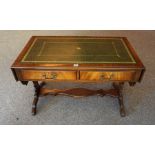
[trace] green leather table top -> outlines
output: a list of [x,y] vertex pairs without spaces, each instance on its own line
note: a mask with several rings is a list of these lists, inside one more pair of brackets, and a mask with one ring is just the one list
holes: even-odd
[[125,43],[123,39],[119,38],[76,38],[72,39],[68,38],[54,38],[46,37],[44,38],[36,38],[24,56],[21,62],[24,63],[80,63],[127,63],[131,64],[136,63],[133,57]]

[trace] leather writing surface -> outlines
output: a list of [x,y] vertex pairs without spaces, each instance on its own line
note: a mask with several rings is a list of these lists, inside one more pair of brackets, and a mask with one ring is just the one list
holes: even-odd
[[26,53],[21,62],[24,63],[80,63],[132,63],[136,63],[130,51],[123,40],[124,39],[118,38],[104,38],[100,39],[96,38],[71,38],[73,39],[67,38],[54,38],[46,37],[44,38],[36,38]]

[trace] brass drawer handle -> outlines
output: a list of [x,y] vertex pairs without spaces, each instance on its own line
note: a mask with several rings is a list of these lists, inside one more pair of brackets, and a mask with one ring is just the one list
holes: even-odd
[[55,73],[44,73],[42,76],[46,79],[53,79],[53,80],[57,78],[57,74]]
[[103,72],[100,76],[100,80],[111,80],[114,75],[112,72],[109,76],[110,77],[106,77],[106,76]]

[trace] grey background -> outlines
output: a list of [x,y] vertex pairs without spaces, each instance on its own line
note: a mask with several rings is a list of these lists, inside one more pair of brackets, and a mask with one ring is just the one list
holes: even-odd
[[[155,124],[155,31],[0,31],[0,101],[0,124]],[[33,98],[33,87],[31,82],[26,86],[22,85],[20,82],[16,82],[11,72],[10,67],[14,60],[18,55],[28,40],[32,35],[81,35],[114,36],[123,36],[127,37],[135,49],[146,67],[146,72],[142,82],[135,85],[135,87],[131,87],[127,84],[125,84],[124,91],[124,101],[126,108],[127,116],[123,118],[120,117],[119,112],[119,108],[118,104],[117,99],[106,97],[95,96],[75,99],[70,97],[64,96],[55,96],[57,97],[49,96],[40,98],[38,105],[38,112],[36,116],[31,116],[31,105]],[[51,86],[49,87],[56,88],[82,87],[95,89],[100,88],[106,88],[110,87],[110,83],[100,84],[84,84],[62,83],[54,83],[49,85]]]

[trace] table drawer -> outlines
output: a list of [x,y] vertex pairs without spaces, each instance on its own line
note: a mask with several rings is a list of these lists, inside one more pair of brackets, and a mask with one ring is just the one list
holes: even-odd
[[108,81],[112,80],[121,81],[121,80],[128,81],[134,81],[138,80],[138,77],[135,71],[116,71],[108,72],[110,71],[105,72],[99,71],[100,72],[92,71],[81,71],[80,74],[80,80],[108,80]]
[[20,78],[21,76],[22,80],[76,80],[77,74],[76,76],[76,71],[56,71],[40,70],[22,70],[20,73]]

